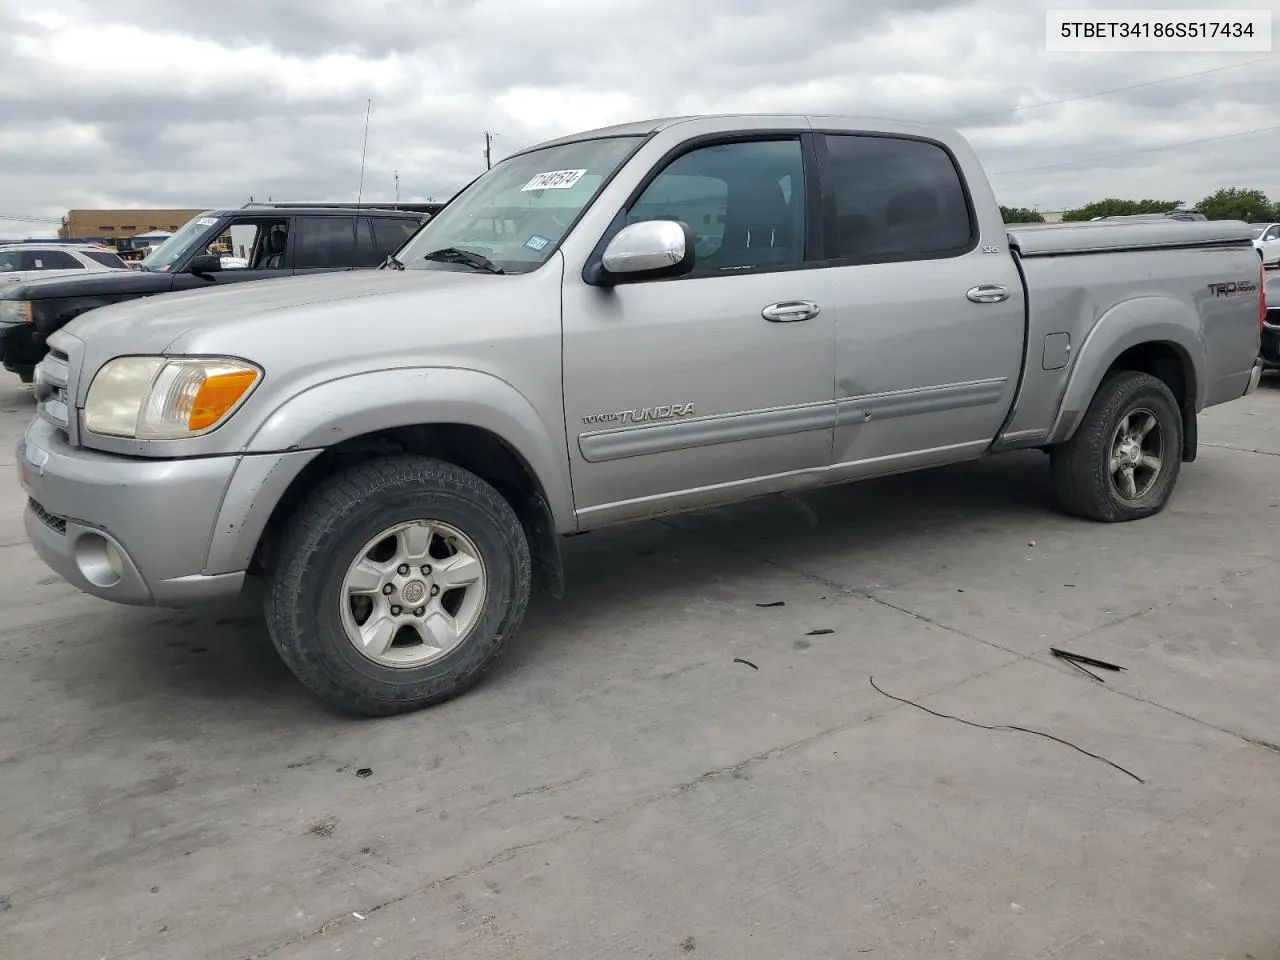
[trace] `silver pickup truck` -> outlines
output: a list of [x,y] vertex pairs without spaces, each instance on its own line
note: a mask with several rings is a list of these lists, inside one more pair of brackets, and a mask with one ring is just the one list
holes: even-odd
[[970,145],[948,129],[820,117],[718,116],[635,123],[564,137],[504,159],[459,194],[380,270],[265,282],[117,304],[88,312],[57,333],[35,379],[38,413],[17,450],[29,538],[47,564],[81,590],[119,603],[183,606],[238,593],[249,575],[265,578],[268,629],[284,661],[314,694],[345,711],[376,716],[422,707],[458,694],[482,677],[519,627],[532,588],[564,593],[559,537],[640,518],[1033,448],[1047,450],[1061,507],[1100,522],[1149,517],[1167,504],[1183,463],[1195,459],[1197,413],[1255,389],[1264,297],[1249,226],[1234,222],[1104,223],[1008,230]]

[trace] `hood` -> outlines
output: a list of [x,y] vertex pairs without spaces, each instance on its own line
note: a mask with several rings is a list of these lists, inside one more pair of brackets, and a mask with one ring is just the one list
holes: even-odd
[[145,295],[170,291],[173,281],[172,275],[123,269],[98,271],[68,271],[62,276],[45,276],[21,282],[0,285],[0,294],[3,298],[33,301],[78,297]]
[[464,287],[471,290],[488,279],[509,280],[517,278],[438,270],[357,270],[239,283],[121,303],[96,309],[73,320],[65,329],[80,340],[110,336],[113,340],[130,342],[132,350],[162,352],[185,333],[203,330],[215,333],[243,327],[250,332],[277,314],[304,312],[316,306],[375,297]]
[[558,254],[531,273],[503,275],[453,269],[352,271],[237,284],[213,290],[166,295],[99,308],[74,319],[49,342],[63,335],[80,340],[81,369],[89,374],[111,358],[132,353],[240,357],[261,366],[281,391],[348,374],[395,367],[483,365],[498,340],[555,337],[558,344],[563,258]]

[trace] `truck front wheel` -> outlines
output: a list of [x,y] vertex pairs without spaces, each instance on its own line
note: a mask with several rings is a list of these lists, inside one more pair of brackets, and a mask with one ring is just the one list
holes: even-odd
[[267,621],[274,644],[288,667],[317,698],[344,712],[379,717],[419,709],[456,696],[475,684],[495,663],[524,616],[530,592],[531,566],[528,544],[520,522],[507,501],[483,479],[449,463],[417,455],[374,459],[326,479],[287,522],[268,580]]
[[1051,449],[1051,467],[1055,497],[1066,512],[1096,521],[1119,522],[1144,518],[1160,512],[1168,502],[1180,473],[1183,427],[1178,405],[1167,384],[1155,377],[1135,371],[1118,371],[1102,382],[1072,439]]

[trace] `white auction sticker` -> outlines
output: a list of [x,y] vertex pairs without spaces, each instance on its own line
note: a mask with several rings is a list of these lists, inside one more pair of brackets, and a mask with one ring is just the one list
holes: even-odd
[[544,172],[536,175],[521,189],[522,192],[546,189],[567,189],[573,187],[587,171],[586,169],[575,169],[573,170],[561,170]]
[[214,225],[218,222],[218,218],[212,217],[201,217],[196,220],[196,224],[204,226],[210,226]]
[[1180,9],[1111,9],[1069,10],[1046,11],[1046,50],[1050,52],[1268,52],[1272,50],[1272,11],[1268,9],[1216,9],[1202,10]]

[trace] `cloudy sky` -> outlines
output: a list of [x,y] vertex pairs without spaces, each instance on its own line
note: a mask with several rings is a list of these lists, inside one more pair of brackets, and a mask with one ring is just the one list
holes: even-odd
[[[1053,210],[1109,195],[1195,201],[1222,185],[1259,187],[1280,200],[1280,130],[1197,144],[1184,144],[1280,125],[1280,53],[1045,53],[1045,8],[1115,7],[1119,4],[1017,0],[445,0],[0,0],[0,235],[39,235],[70,207],[164,206],[211,207],[256,199],[354,200],[357,195],[366,104],[372,98],[364,197],[391,200],[398,170],[401,199],[445,198],[483,169],[484,131],[495,132],[494,158],[558,134],[630,119],[703,112],[816,112],[956,123],[982,155],[1002,203]],[[1127,0],[1127,8],[1191,5]]]

